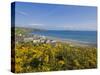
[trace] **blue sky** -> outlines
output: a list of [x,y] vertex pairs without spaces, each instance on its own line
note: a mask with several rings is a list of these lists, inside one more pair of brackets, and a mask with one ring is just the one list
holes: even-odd
[[25,27],[30,27],[42,29],[53,30],[86,30],[93,31],[97,30],[97,9],[96,7],[82,6],[66,5],[61,5],[47,4],[31,3],[20,2],[16,2],[15,11],[16,12],[15,17],[15,22],[16,26]]

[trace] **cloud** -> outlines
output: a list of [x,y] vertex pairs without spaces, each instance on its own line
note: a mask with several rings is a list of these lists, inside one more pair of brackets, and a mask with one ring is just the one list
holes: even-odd
[[44,26],[44,24],[41,24],[36,23],[32,24],[29,24],[29,26]]
[[15,11],[18,13],[22,15],[27,16],[28,14],[26,12],[22,11]]
[[64,24],[66,25],[60,25],[56,26],[56,29],[60,30],[58,29],[67,30],[94,30],[92,31],[97,30],[97,25],[93,24],[80,24],[68,25]]
[[46,29],[47,27],[47,29],[49,28],[44,25],[46,24],[35,23],[31,23],[33,24],[28,24],[28,28],[29,27],[40,29]]

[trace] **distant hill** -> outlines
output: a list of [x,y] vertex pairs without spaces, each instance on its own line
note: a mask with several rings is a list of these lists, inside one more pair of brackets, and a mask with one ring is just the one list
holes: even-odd
[[45,31],[42,29],[31,28],[21,27],[15,27],[15,34],[20,34],[20,33],[22,34],[26,34],[30,32],[37,31]]

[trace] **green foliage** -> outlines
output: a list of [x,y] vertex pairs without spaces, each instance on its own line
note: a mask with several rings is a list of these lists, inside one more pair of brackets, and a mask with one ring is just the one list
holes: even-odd
[[15,67],[16,73],[25,72],[34,72],[51,71],[66,70],[79,69],[83,69],[96,68],[97,66],[97,49],[93,47],[73,47],[68,44],[63,43],[59,42],[58,42],[55,44],[34,44],[30,42],[28,43],[20,43],[16,44],[15,51],[16,55],[15,53]]
[[27,30],[19,28],[15,28],[15,31],[16,35],[23,34],[23,35],[27,33]]
[[[20,27],[15,27],[15,34],[18,35],[20,34],[25,35],[28,33],[35,31],[45,31],[41,29],[32,28]],[[13,28],[12,27],[12,29],[13,29]]]

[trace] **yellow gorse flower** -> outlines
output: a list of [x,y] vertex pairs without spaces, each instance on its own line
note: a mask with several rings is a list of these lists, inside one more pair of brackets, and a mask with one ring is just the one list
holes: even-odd
[[62,60],[61,60],[59,61],[58,62],[58,63],[63,65],[64,64],[66,63]]

